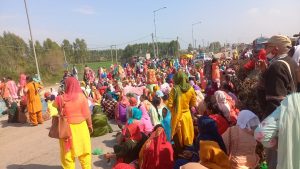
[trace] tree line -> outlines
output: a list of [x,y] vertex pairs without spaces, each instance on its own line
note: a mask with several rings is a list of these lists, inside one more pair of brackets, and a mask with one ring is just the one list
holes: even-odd
[[[66,64],[84,64],[88,62],[111,61],[113,56],[114,62],[117,54],[118,61],[123,63],[127,61],[133,56],[144,56],[149,52],[152,58],[154,56],[153,43],[143,43],[128,45],[123,49],[114,49],[96,50],[98,49],[89,50],[85,40],[77,38],[74,42],[64,39],[61,44],[60,44],[48,38],[42,42],[38,41],[34,42],[36,53],[41,75],[43,80],[50,81],[59,80],[65,68]],[[31,41],[26,41],[14,33],[4,32],[0,37],[0,77],[5,77],[9,76],[17,79],[20,73],[24,73],[32,75],[36,74],[36,67],[34,59],[33,49]],[[158,42],[157,45],[159,57],[178,56],[180,47],[178,41],[171,41],[169,42]]]

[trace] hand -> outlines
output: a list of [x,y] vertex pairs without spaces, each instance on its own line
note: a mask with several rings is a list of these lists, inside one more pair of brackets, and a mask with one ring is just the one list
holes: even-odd
[[183,151],[183,155],[187,158],[189,159],[192,158],[193,154],[191,151]]
[[259,69],[264,72],[267,68],[267,64],[266,61],[262,60],[260,60],[258,61]]
[[104,156],[104,158],[108,159],[106,160],[110,159],[110,153],[106,153]]
[[93,126],[89,126],[88,129],[89,129],[89,133],[92,134],[93,132]]

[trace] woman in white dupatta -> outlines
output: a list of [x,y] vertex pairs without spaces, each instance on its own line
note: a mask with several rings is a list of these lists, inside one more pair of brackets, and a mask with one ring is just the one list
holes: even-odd
[[300,103],[299,105],[300,97],[300,93],[295,93],[288,96],[282,101],[280,106],[270,115],[263,121],[255,131],[255,138],[262,143],[265,147],[277,149],[278,153],[277,159],[278,157],[277,169],[300,169],[300,159],[299,161],[300,153]]

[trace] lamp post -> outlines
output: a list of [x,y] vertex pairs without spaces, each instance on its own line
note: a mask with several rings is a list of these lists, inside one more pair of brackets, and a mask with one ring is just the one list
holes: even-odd
[[31,29],[29,17],[27,7],[26,0],[24,0],[25,7],[27,18],[29,28],[31,40],[32,45],[33,49],[34,56],[35,60],[36,66],[38,77],[40,80],[41,78],[39,70],[39,67],[36,54],[34,43]]
[[155,32],[154,32],[156,44],[156,53],[157,51],[156,56],[158,56],[158,47],[157,43],[156,28],[156,18],[155,20],[156,16],[156,12],[160,11],[161,10],[165,9],[168,7],[164,7],[157,9],[153,11],[154,19],[154,27],[155,31],[154,29]]
[[198,22],[197,22],[193,24],[192,25],[192,44],[193,48],[195,48],[195,44],[196,46],[194,39],[194,34],[193,27],[196,25],[201,24],[201,21],[200,21]]

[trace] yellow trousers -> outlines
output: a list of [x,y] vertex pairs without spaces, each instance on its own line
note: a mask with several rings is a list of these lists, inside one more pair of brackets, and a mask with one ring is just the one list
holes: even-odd
[[[71,151],[67,152],[66,154],[62,153],[61,156],[61,161],[63,169],[75,169],[75,157],[73,156],[72,155]],[[80,162],[82,169],[91,169],[91,154],[84,154],[78,157],[78,158]]]
[[77,156],[81,165],[82,169],[91,169],[91,144],[89,132],[86,122],[87,121],[85,121],[78,124],[70,124],[70,127],[72,135],[72,139],[71,150],[67,151],[65,149],[65,144],[64,140],[60,139],[59,141],[60,145],[60,149],[61,163],[63,168],[66,169],[75,169],[75,159]]

